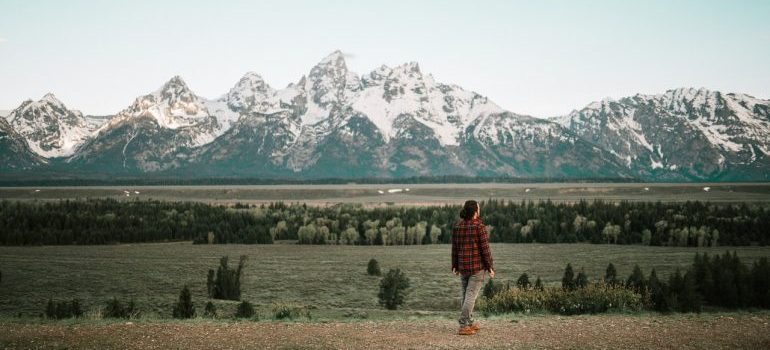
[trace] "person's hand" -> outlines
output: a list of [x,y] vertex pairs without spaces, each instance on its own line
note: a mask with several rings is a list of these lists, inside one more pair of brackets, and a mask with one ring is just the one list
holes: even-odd
[[495,276],[495,271],[492,269],[490,269],[489,272],[490,278],[494,278]]
[[459,271],[457,269],[453,268],[452,269],[452,273],[455,275],[459,275]]

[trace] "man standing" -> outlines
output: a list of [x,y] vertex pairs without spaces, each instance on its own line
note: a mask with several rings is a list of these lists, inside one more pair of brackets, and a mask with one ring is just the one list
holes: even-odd
[[463,335],[474,335],[480,328],[478,324],[473,322],[473,310],[477,296],[483,284],[486,272],[489,272],[490,278],[494,278],[495,274],[488,242],[488,235],[484,225],[479,218],[480,207],[474,199],[465,202],[460,214],[461,219],[453,226],[452,235],[452,272],[456,275],[461,275],[462,295],[461,313],[458,320],[460,326],[458,334]]

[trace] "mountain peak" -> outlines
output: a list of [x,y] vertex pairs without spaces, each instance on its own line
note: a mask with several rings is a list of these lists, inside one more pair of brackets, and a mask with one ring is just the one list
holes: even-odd
[[42,100],[54,102],[61,102],[54,94],[49,92],[50,93],[46,93],[41,99]]
[[244,76],[240,79],[236,85],[235,89],[241,89],[246,88],[257,91],[268,91],[273,89],[265,82],[263,77],[255,72],[251,71],[244,74]]
[[194,95],[185,82],[179,75],[175,75],[169,80],[158,90],[154,93],[161,99],[174,100],[181,98],[184,100],[194,100]]
[[321,61],[312,68],[310,72],[309,77],[316,77],[324,75],[343,75],[347,73],[347,68],[343,52],[336,50],[322,59]]
[[330,63],[334,63],[340,60],[344,61],[344,54],[339,50],[335,50],[322,59],[319,63],[320,64]]
[[169,88],[173,88],[178,87],[187,88],[187,85],[183,79],[179,75],[175,75],[170,79],[163,85],[163,90],[165,90]]

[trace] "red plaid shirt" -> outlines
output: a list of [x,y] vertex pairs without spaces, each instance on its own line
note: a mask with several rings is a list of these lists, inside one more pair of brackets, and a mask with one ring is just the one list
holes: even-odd
[[460,220],[453,226],[452,235],[452,268],[464,275],[468,275],[473,274],[481,270],[489,270],[493,269],[493,263],[488,242],[488,234],[483,223],[479,219],[474,219],[470,220]]

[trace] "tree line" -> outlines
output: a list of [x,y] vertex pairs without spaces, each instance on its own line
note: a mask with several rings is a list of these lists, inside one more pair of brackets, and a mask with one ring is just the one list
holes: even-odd
[[[168,202],[153,200],[120,201],[113,199],[43,201],[0,201],[0,245],[50,245],[127,243],[192,240],[196,243],[231,243],[264,244],[279,240],[295,240],[300,244],[405,245],[450,243],[452,226],[458,219],[459,205],[422,206],[418,207],[398,206],[366,208],[359,204],[341,204],[325,207],[308,206],[304,204],[278,202],[259,205],[237,204],[231,207],[192,202]],[[765,228],[770,226],[770,205],[749,203],[729,204],[690,201],[681,203],[581,201],[574,203],[555,203],[551,201],[519,202],[491,199],[481,202],[481,217],[487,227],[491,242],[522,243],[567,243],[578,242],[614,244],[636,244],[662,246],[737,246],[754,244],[767,245],[770,240]]]

